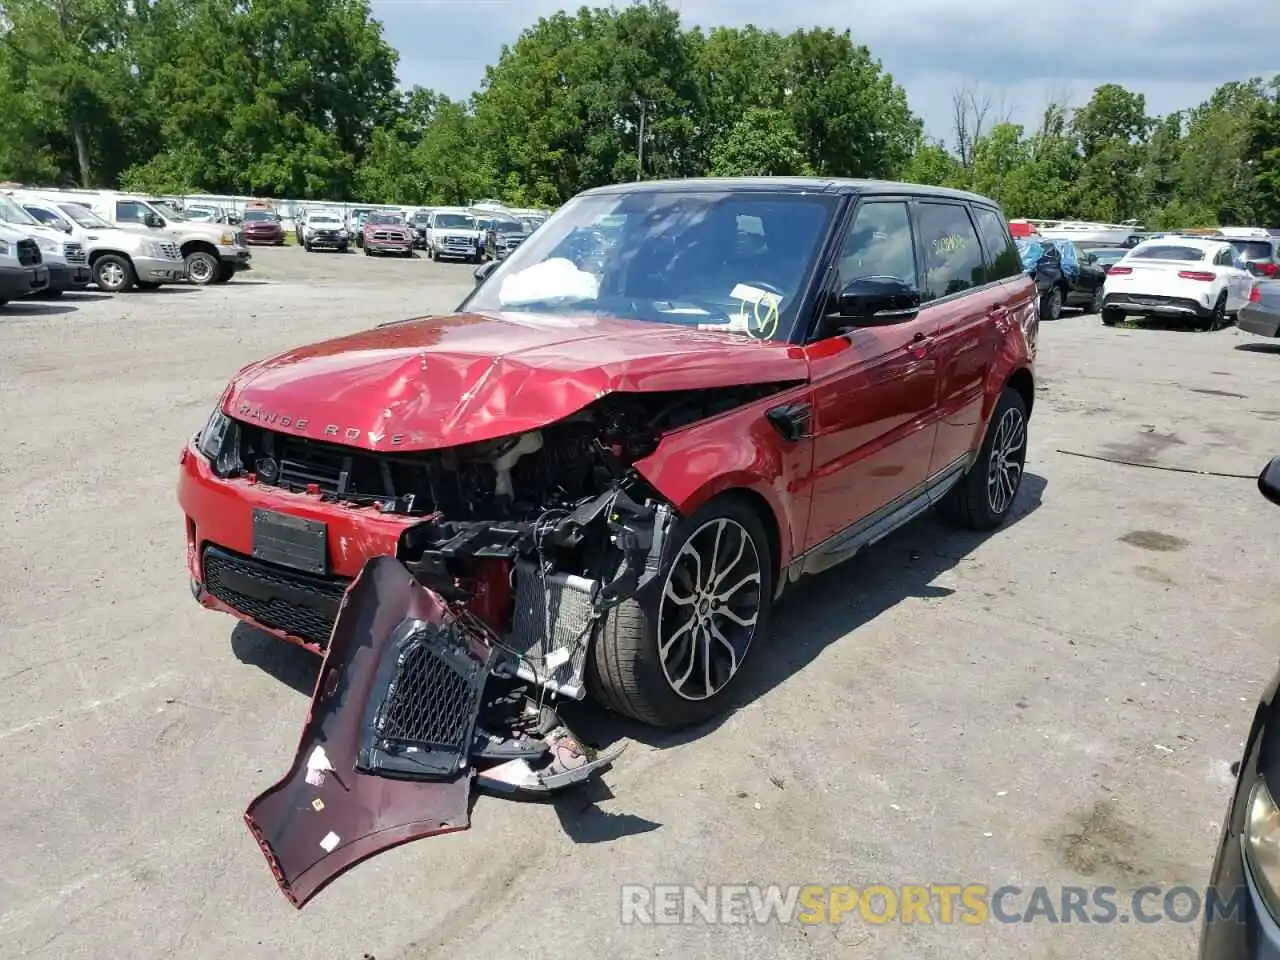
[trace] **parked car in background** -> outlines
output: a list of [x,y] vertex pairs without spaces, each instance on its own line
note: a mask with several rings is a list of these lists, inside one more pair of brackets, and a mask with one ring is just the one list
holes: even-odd
[[365,255],[396,253],[406,257],[413,255],[413,235],[402,213],[374,211],[366,215],[363,226],[363,248]]
[[1245,268],[1230,243],[1222,237],[1184,235],[1147,241],[1134,248],[1106,274],[1102,319],[1103,325],[1112,326],[1129,316],[1141,316],[1188,321],[1201,329],[1212,331],[1224,327],[1249,298],[1255,279]]
[[[234,211],[217,205],[202,203],[192,203],[185,206],[183,214],[187,220],[194,222],[221,223],[232,223]],[[239,222],[238,216],[235,221]]]
[[414,235],[414,247],[426,250],[426,232],[433,208],[423,208],[414,212],[408,219],[408,223]]
[[1280,239],[1263,235],[1244,238],[1228,237],[1228,241],[1239,255],[1248,270],[1257,277],[1269,279],[1280,278]]
[[[940,188],[804,177],[630,182],[583,192],[505,260],[480,267],[480,283],[453,315],[412,319],[297,349],[248,366],[232,380],[204,427],[182,452],[179,485],[193,593],[199,601],[319,652],[327,647],[345,590],[367,564],[412,563],[397,581],[465,603],[512,655],[509,669],[577,698],[591,691],[610,708],[656,726],[688,726],[725,710],[743,666],[766,638],[770,606],[784,587],[841,562],[936,505],[960,526],[990,531],[1010,517],[1021,484],[1035,390],[1036,290],[1022,269],[999,206],[982,196]],[[345,675],[349,650],[386,668],[379,683],[396,683],[394,653],[380,629],[373,642],[332,649],[325,666]],[[579,234],[613,236],[589,267],[572,259]],[[428,683],[414,659],[402,682]],[[346,606],[362,624],[376,611]]]
[[370,212],[368,208],[352,208],[347,211],[346,218],[346,223],[349,239],[359,247],[363,245],[363,222],[366,215]]
[[87,254],[88,268],[95,284],[104,291],[115,293],[132,289],[153,290],[166,283],[182,282],[186,277],[186,266],[177,245],[172,240],[150,238],[134,232],[114,228],[85,207],[74,203],[53,201],[16,195],[26,212],[49,227],[60,230],[83,245]]
[[326,211],[312,211],[308,215],[302,228],[302,244],[308,252],[319,249],[337,250],[345,254],[349,248],[349,240],[342,217],[337,213]]
[[[1255,708],[1240,760],[1231,765],[1236,780],[1223,823],[1205,897],[1199,949],[1199,960],[1268,960],[1280,956],[1280,749],[1280,671],[1271,677]],[[1280,456],[1267,463],[1256,482],[1259,491],[1270,503],[1280,505]]]
[[1097,248],[1086,248],[1082,250],[1086,260],[1102,269],[1104,273],[1108,272],[1112,266],[1128,254],[1130,248],[1112,247],[1099,247]]
[[37,242],[23,232],[4,223],[0,223],[0,307],[11,301],[40,294],[49,288],[49,269],[43,263],[41,251]]
[[31,215],[7,193],[0,193],[0,220],[35,241],[40,249],[42,262],[49,275],[49,283],[38,295],[57,298],[69,291],[84,290],[92,280],[88,265],[87,254],[82,243],[68,237],[64,231],[45,225]]
[[1255,282],[1248,301],[1241,308],[1237,317],[1237,325],[1240,330],[1257,335],[1269,337],[1280,337],[1280,280],[1265,279]]
[[1040,296],[1040,314],[1042,319],[1050,321],[1058,319],[1064,306],[1079,307],[1089,312],[1098,312],[1102,305],[1102,292],[1106,273],[1090,254],[1080,252],[1073,241],[1068,239],[1050,239],[1035,236],[1015,240],[1024,269],[1035,279]]
[[484,230],[482,252],[484,258],[492,260],[502,260],[517,248],[528,236],[525,225],[519,219],[512,217],[494,217],[489,219]]
[[244,235],[247,243],[254,244],[279,246],[285,243],[285,232],[279,215],[272,211],[262,210],[246,210],[244,217]]
[[476,217],[465,209],[436,209],[431,215],[426,231],[426,242],[429,255],[434,262],[446,258],[479,262],[481,257],[481,236]]
[[250,269],[251,252],[246,244],[243,231],[229,225],[190,221],[169,209],[161,209],[143,200],[122,197],[104,192],[91,207],[94,213],[114,226],[140,233],[158,240],[173,240],[184,257],[188,282],[199,285],[229,282],[238,272]]

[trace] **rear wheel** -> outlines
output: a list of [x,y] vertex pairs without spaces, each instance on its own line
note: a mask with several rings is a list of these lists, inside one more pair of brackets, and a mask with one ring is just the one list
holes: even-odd
[[105,254],[94,262],[92,269],[95,282],[101,290],[111,293],[125,292],[133,287],[136,281],[136,275],[132,264],[127,258],[114,254]]
[[1088,313],[1098,314],[1103,311],[1104,295],[1104,289],[1100,284],[1094,291],[1092,296],[1090,305],[1088,309]]
[[1064,301],[1061,287],[1055,286],[1044,294],[1041,303],[1041,320],[1056,321],[1060,317]]
[[1102,323],[1107,326],[1114,326],[1123,321],[1125,316],[1123,312],[1114,308],[1103,308],[1101,312]]
[[1218,297],[1211,312],[1208,317],[1204,319],[1200,325],[1201,329],[1211,333],[1227,326],[1226,308],[1227,294],[1224,290]]
[[653,590],[643,600],[629,599],[605,614],[588,661],[588,682],[594,697],[608,708],[654,726],[677,727],[698,723],[723,711],[756,639],[765,633],[773,594],[773,561],[766,532],[756,512],[743,500],[728,495],[713,501],[674,527],[672,560],[660,578],[661,591]]
[[1012,507],[1022,482],[1027,446],[1027,415],[1025,403],[1017,390],[1006,386],[998,400],[977,458],[962,478],[945,496],[939,506],[944,517],[959,526],[978,531],[991,530],[1004,521]]

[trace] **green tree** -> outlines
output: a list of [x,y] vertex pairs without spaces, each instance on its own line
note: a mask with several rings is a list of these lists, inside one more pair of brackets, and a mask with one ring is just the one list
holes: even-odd
[[711,173],[717,176],[791,176],[810,175],[812,171],[802,143],[791,125],[785,112],[778,109],[751,107],[731,129],[712,146]]

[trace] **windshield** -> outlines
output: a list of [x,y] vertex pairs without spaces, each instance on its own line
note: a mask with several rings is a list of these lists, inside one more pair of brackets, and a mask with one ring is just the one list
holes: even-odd
[[1200,261],[1205,259],[1205,251],[1191,246],[1157,244],[1133,249],[1129,254],[1129,259],[1156,259],[1186,261]]
[[256,210],[252,211],[247,211],[244,215],[244,222],[277,222],[280,218],[273,213],[265,211]]
[[1230,240],[1231,244],[1244,260],[1248,261],[1267,260],[1272,258],[1272,244],[1266,241],[1256,240]]
[[40,225],[38,221],[29,214],[7,194],[0,194],[0,220],[11,224],[34,225]]
[[524,225],[517,221],[497,221],[494,225],[495,232],[506,234],[524,234]]
[[68,203],[61,206],[60,210],[82,227],[92,229],[99,229],[110,228],[110,224],[82,205]]
[[434,221],[435,228],[452,228],[472,230],[476,229],[476,222],[474,218],[468,215],[462,214],[436,214]]
[[340,223],[339,219],[330,215],[324,214],[322,215],[312,215],[306,220],[310,224],[327,224],[336,225]]
[[404,222],[402,217],[396,214],[384,213],[372,213],[368,215],[366,222],[373,224],[393,224],[398,225]]
[[467,310],[578,314],[585,312],[638,321],[668,323],[747,334],[758,339],[786,339],[791,332],[806,283],[840,202],[836,195],[748,191],[641,190],[580,197],[568,204],[504,261],[466,304]]
[[174,207],[167,203],[159,201],[151,201],[151,205],[155,208],[155,211],[167,219],[173,221],[184,221],[187,219],[184,214]]

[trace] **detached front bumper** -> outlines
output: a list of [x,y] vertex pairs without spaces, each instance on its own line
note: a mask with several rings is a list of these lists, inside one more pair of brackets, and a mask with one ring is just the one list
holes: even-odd
[[[187,560],[193,594],[203,606],[234,615],[278,637],[318,652],[325,648],[342,594],[372,556],[395,555],[401,532],[420,518],[386,516],[373,508],[354,508],[329,504],[317,496],[292,493],[245,479],[223,480],[214,475],[208,462],[190,442],[181,454],[178,499],[186,518]],[[328,555],[325,574],[318,575],[254,558],[254,511],[261,508],[325,524]]]
[[50,287],[50,273],[47,265],[35,265],[37,266],[0,267],[0,299],[5,301],[18,299],[42,292]]
[[147,283],[171,283],[180,282],[186,279],[187,273],[184,261],[164,258],[140,257],[133,257],[133,263],[138,280]]

